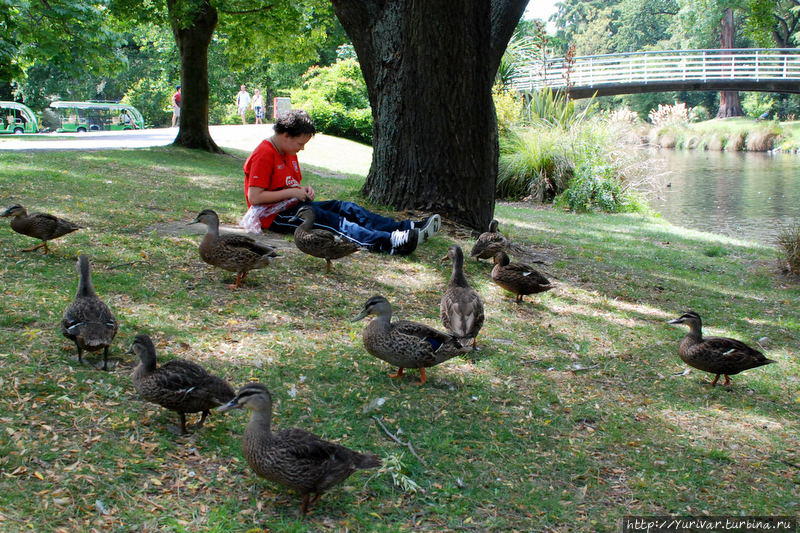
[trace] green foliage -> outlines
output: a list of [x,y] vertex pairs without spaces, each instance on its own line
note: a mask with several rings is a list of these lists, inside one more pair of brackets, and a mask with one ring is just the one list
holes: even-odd
[[522,117],[523,104],[517,93],[509,91],[505,91],[496,86],[493,92],[493,100],[496,114],[498,131],[502,135],[508,132],[514,127],[518,125]]
[[572,164],[570,159],[569,148],[565,145],[563,131],[543,126],[529,128],[510,130],[500,137],[500,155],[496,195],[500,198],[517,200],[529,197],[540,202],[549,202],[565,189],[569,180],[572,176]]
[[329,67],[312,67],[303,77],[302,87],[290,91],[293,106],[305,109],[310,115],[321,132],[371,144],[372,136],[372,116],[365,83],[358,62],[352,58],[338,60]]
[[556,205],[578,212],[602,211],[607,212],[624,212],[637,210],[638,206],[626,192],[623,183],[620,179],[619,167],[603,150],[603,146],[584,144],[574,167],[574,177],[570,181],[567,188],[554,200]]
[[631,184],[646,179],[649,167],[638,152],[625,145],[629,124],[595,119],[582,121],[567,129],[551,126],[542,121],[522,130],[515,130],[501,137],[501,150],[497,188],[497,197],[517,200],[525,198],[541,202],[553,202],[574,211],[592,211],[621,212],[638,211],[646,209],[631,190]]
[[544,123],[552,127],[568,128],[585,120],[595,110],[592,102],[580,109],[576,106],[575,101],[570,99],[563,91],[555,91],[547,87],[529,94],[525,111],[528,120],[534,123],[539,122]]
[[121,101],[132,105],[140,111],[145,119],[146,127],[164,127],[171,124],[172,110],[171,97],[175,91],[174,87],[163,80],[153,79],[140,79],[130,88]]
[[773,94],[756,92],[746,92],[741,101],[742,107],[748,117],[757,118],[764,113],[772,112],[775,106],[776,100]]

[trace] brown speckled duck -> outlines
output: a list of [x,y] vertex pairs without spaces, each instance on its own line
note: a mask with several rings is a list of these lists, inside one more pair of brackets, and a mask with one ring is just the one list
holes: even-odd
[[524,295],[534,294],[544,292],[553,288],[553,286],[545,276],[531,266],[521,263],[511,263],[508,255],[504,252],[498,252],[494,257],[494,266],[491,272],[491,278],[498,285],[504,289],[515,294],[517,303],[522,303]]
[[131,376],[135,388],[142,399],[178,413],[180,418],[180,434],[186,434],[186,413],[203,413],[196,427],[202,427],[211,410],[227,403],[236,395],[233,388],[224,380],[207,372],[204,368],[195,363],[180,359],[175,359],[157,367],[155,346],[148,335],[138,334],[131,345],[130,351],[139,357],[140,362],[135,368]]
[[323,493],[346,479],[357,470],[380,467],[381,461],[376,455],[356,452],[338,444],[326,441],[307,431],[296,428],[273,432],[271,427],[272,415],[272,397],[267,388],[259,383],[251,383],[241,388],[235,398],[218,410],[225,411],[237,408],[246,408],[252,412],[243,439],[243,451],[248,464],[257,475],[266,479],[292,488],[302,495],[301,513],[305,514],[311,505],[317,501]]
[[219,217],[215,211],[207,209],[200,212],[192,223],[205,223],[208,231],[199,246],[199,252],[203,261],[209,264],[237,274],[235,283],[228,286],[234,289],[239,287],[247,276],[250,270],[262,268],[270,264],[273,258],[278,256],[274,248],[260,244],[248,236],[228,234],[220,236],[219,229]]
[[74,300],[66,309],[62,319],[61,326],[63,335],[74,342],[77,348],[79,362],[83,363],[82,358],[83,350],[93,352],[103,349],[103,370],[108,370],[107,363],[109,347],[118,331],[118,322],[108,307],[96,294],[91,280],[89,259],[86,255],[80,255],[76,264],[79,275],[79,282],[77,292]]
[[509,242],[506,237],[501,234],[498,230],[498,222],[496,219],[491,221],[488,231],[481,234],[476,241],[469,256],[477,260],[484,259],[490,259],[494,257],[497,252],[506,252],[509,246]]
[[476,338],[484,322],[485,317],[483,303],[479,295],[469,284],[465,276],[463,267],[464,261],[463,253],[459,245],[452,245],[443,260],[452,260],[452,275],[448,286],[440,301],[440,309],[442,322],[445,328],[456,337],[463,346],[472,345],[474,350],[476,347]]
[[439,364],[456,356],[469,351],[470,347],[464,347],[454,336],[419,323],[403,320],[392,322],[392,306],[383,296],[375,296],[366,301],[361,313],[352,319],[353,323],[369,315],[376,316],[365,328],[362,335],[364,346],[370,354],[400,368],[398,372],[388,377],[395,378],[403,376],[405,368],[420,368],[420,386],[427,381],[425,369]]
[[46,213],[33,213],[29,215],[23,206],[16,204],[7,208],[0,217],[14,217],[11,221],[10,225],[15,232],[42,240],[44,242],[21,251],[29,252],[43,247],[45,255],[49,251],[47,242],[80,229],[80,226],[64,219]]
[[326,260],[326,274],[331,271],[332,264],[331,260],[341,258],[356,252],[359,247],[354,243],[323,229],[313,229],[315,217],[313,209],[309,206],[303,206],[297,212],[297,216],[303,219],[303,223],[297,227],[294,233],[294,241],[297,248],[306,254]]
[[750,347],[742,342],[731,338],[717,337],[703,337],[701,316],[693,311],[688,311],[680,317],[667,323],[672,324],[685,324],[689,326],[689,332],[681,342],[679,348],[679,355],[686,364],[697,369],[717,375],[711,383],[712,388],[717,382],[720,376],[724,374],[724,385],[731,384],[730,375],[735,375],[745,370],[777,362],[765,357],[763,353]]

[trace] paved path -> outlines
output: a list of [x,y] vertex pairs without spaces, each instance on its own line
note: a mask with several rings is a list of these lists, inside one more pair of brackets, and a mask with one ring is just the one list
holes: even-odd
[[[23,136],[5,135],[0,138],[0,153],[7,150],[82,150],[142,148],[168,145],[173,142],[178,132],[177,128],[155,128],[151,129],[138,130],[50,134],[39,134],[35,136]],[[300,155],[301,164],[327,169],[346,174],[366,175],[369,169],[372,151],[371,147],[344,139],[318,134],[308,144],[306,148]],[[211,126],[209,129],[212,137],[220,147],[251,151],[264,139],[273,133],[271,124],[252,125]]]

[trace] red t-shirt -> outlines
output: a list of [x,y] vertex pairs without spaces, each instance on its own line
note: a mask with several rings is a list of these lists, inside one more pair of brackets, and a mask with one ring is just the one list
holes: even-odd
[[[290,188],[299,187],[302,179],[299,163],[296,155],[281,155],[269,140],[264,140],[259,145],[249,156],[244,165],[244,191],[248,209],[251,205],[246,192],[250,186],[259,187],[269,191],[275,191]],[[261,220],[262,228],[266,229],[270,226],[276,215],[272,215]]]
[[179,107],[181,106],[181,101],[182,97],[180,91],[176,91],[173,96],[173,103]]

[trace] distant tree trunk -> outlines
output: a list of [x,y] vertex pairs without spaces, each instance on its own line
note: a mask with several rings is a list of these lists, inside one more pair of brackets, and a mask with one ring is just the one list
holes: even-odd
[[[739,116],[743,116],[744,114],[740,101],[738,92],[734,91],[723,91],[719,93],[720,97],[720,101],[717,118],[723,118]],[[733,11],[731,8],[727,8],[724,13],[722,21],[721,32],[721,48],[726,49],[734,48],[734,43],[735,29]]]
[[179,121],[179,131],[173,145],[219,153],[223,152],[210,137],[208,125],[209,105],[208,62],[208,50],[218,19],[217,11],[208,0],[199,0],[189,7],[190,2],[179,0],[167,0],[170,22],[181,57],[181,113]]
[[367,85],[373,116],[373,160],[363,191],[372,201],[399,209],[410,208],[438,212],[456,221],[481,230],[488,226],[493,214],[499,150],[495,112],[491,91],[501,57],[528,0],[431,0],[420,2],[409,0],[332,0],[336,14],[354,44]]

